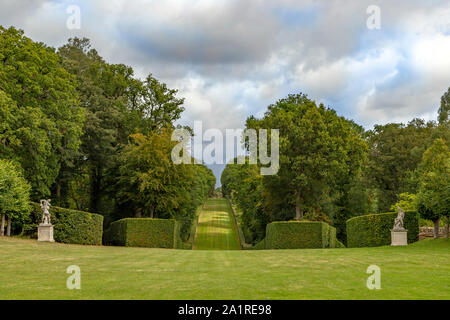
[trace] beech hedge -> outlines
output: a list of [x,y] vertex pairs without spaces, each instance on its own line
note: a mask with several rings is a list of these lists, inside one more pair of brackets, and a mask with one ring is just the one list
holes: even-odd
[[299,221],[291,221],[287,222],[274,222],[267,225],[266,230],[266,238],[253,247],[254,250],[263,249],[289,249],[312,248],[336,248],[345,247],[336,238],[336,229],[325,222]]
[[104,232],[104,244],[109,245],[137,247],[164,248],[183,248],[183,244],[180,235],[180,223],[173,219],[138,218],[125,218],[111,223],[110,228]]
[[[347,239],[347,243],[348,247],[370,247],[390,245],[391,243],[391,233],[397,213],[392,211],[392,213],[374,214],[355,217],[346,221]],[[408,243],[412,243],[418,241],[419,229],[419,223],[418,214],[413,211],[405,212],[404,222],[404,226],[408,231]]]

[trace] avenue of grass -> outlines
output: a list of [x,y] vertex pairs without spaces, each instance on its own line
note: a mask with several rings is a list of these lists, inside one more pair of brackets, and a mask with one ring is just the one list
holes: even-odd
[[198,221],[194,245],[194,250],[235,250],[240,249],[240,245],[235,226],[230,210],[229,205],[226,199],[208,199],[207,201],[201,210]]
[[[450,239],[424,240],[407,247],[385,247],[373,248],[247,251],[243,250],[182,250],[70,245],[55,243],[39,243],[34,240],[0,237],[0,299],[450,299]],[[81,290],[67,290],[66,285],[66,267],[74,264],[81,268]],[[367,266],[377,264],[381,269],[381,290],[367,290]]]

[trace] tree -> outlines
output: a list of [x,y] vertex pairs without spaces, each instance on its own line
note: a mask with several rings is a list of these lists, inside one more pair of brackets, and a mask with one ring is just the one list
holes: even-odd
[[[58,49],[58,54],[62,57],[64,68],[78,79],[77,91],[80,97],[81,105],[86,108],[86,119],[84,123],[81,151],[75,166],[67,168],[68,178],[61,176],[61,181],[66,185],[66,193],[73,195],[75,191],[77,197],[89,198],[90,202],[88,206],[90,211],[98,212],[102,207],[100,199],[110,196],[113,200],[115,192],[108,187],[115,181],[119,165],[117,156],[120,151],[128,142],[129,135],[138,132],[148,134],[153,131],[172,126],[174,121],[178,120],[184,108],[182,106],[184,99],[176,98],[177,90],[169,89],[166,84],[162,83],[150,75],[143,81],[134,78],[134,72],[132,68],[121,64],[108,64],[91,45],[88,39],[73,38],[69,40],[67,44]],[[82,190],[73,190],[73,184],[70,180],[74,178],[82,184],[87,185],[91,188],[84,196]],[[85,170],[90,172],[86,182]]]
[[408,211],[417,211],[416,200],[416,195],[408,193],[403,193],[398,196],[399,200],[396,204],[392,205],[390,209],[393,211],[398,211],[397,207],[399,207],[403,209],[401,210]]
[[147,135],[150,131],[158,130],[171,125],[180,118],[181,114],[184,110],[183,104],[185,98],[176,98],[178,90],[168,88],[166,84],[161,82],[149,74],[144,82],[136,82],[129,94],[130,98],[130,113],[134,120],[135,128]]
[[171,155],[171,151],[177,142],[171,141],[171,130],[164,129],[161,133],[154,132],[149,135],[145,136],[139,133],[131,135],[131,143],[125,147],[120,156],[121,160],[119,184],[120,191],[118,193],[119,198],[122,203],[131,203],[134,208],[135,215],[139,217],[145,215],[153,218],[164,212],[168,213],[172,217],[174,217],[184,198],[189,192],[190,183],[193,179],[193,172],[190,165],[177,165],[172,162]]
[[434,221],[434,237],[439,238],[439,222],[441,217],[450,217],[450,151],[443,139],[436,139],[423,155],[422,162],[418,168],[420,180],[420,185],[417,197],[418,209],[422,218]]
[[0,208],[1,220],[0,235],[4,236],[5,216],[7,220],[7,236],[11,236],[11,222],[13,219],[22,220],[30,212],[31,208],[29,204],[30,192],[30,186],[26,180],[23,177],[17,166],[12,163],[14,162],[7,160],[0,160]]
[[430,144],[433,133],[436,129],[435,123],[431,122],[426,123],[422,120],[418,119],[414,119],[406,125],[394,123],[383,125],[375,125],[374,129],[368,133],[369,152],[367,165],[365,172],[369,185],[378,190],[378,212],[385,212],[389,210],[392,204],[397,203],[397,195],[407,192],[415,194],[417,191],[417,187],[411,180],[411,175],[421,162],[423,153]]
[[213,190],[215,183],[215,178],[212,171],[201,164],[176,164],[172,161],[171,154],[173,148],[178,142],[171,140],[173,129],[163,129],[159,132],[154,131],[146,135],[137,133],[130,136],[130,143],[121,151],[120,158],[119,176],[114,188],[117,192],[119,211],[133,212],[135,217],[166,218],[173,218],[181,222],[181,237],[186,239],[196,212],[197,207],[203,203],[208,195]]
[[[62,60],[64,68],[77,79],[77,89],[80,99],[80,103],[86,110],[86,117],[83,123],[83,134],[81,138],[82,144],[75,165],[66,167],[69,176],[60,176],[60,181],[68,189],[75,174],[77,181],[85,176],[85,171],[89,170],[89,180],[82,183],[89,186],[91,190],[85,190],[89,195],[90,202],[88,206],[90,211],[98,212],[100,200],[104,190],[104,171],[114,164],[117,147],[127,143],[127,136],[133,132],[126,125],[126,118],[128,98],[128,89],[133,81],[133,70],[123,65],[111,65],[107,63],[100,57],[95,49],[91,49],[90,40],[75,38],[69,40],[67,44],[58,49],[58,53]],[[60,192],[56,192],[58,199]],[[87,194],[81,197],[87,198]]]
[[247,157],[243,164],[235,164],[236,158],[232,162],[227,164],[222,174],[221,179],[222,191],[224,195],[230,197],[232,201],[243,212],[240,217],[242,229],[247,243],[251,243],[255,244],[265,237],[265,233],[266,225],[271,222],[270,212],[265,207],[267,200],[264,193],[263,182],[263,177],[260,173],[260,168],[256,165],[250,164]]
[[438,120],[439,124],[443,124],[448,123],[449,119],[450,107],[450,87],[445,94],[441,97],[441,103],[440,108],[438,112]]
[[0,156],[18,162],[24,170],[24,176],[30,183],[32,187],[32,198],[36,200],[43,196],[48,196],[52,185],[55,181],[61,168],[79,148],[84,112],[83,108],[79,106],[75,78],[62,68],[60,59],[53,49],[41,43],[37,43],[24,36],[23,32],[12,27],[7,29],[0,26],[0,102],[2,126],[0,137],[3,147],[0,151]]
[[276,175],[263,177],[264,185],[274,199],[283,194],[283,202],[286,198],[295,208],[295,220],[300,220],[307,209],[317,210],[328,199],[331,190],[335,185],[338,177],[350,174],[359,168],[362,162],[366,146],[364,142],[350,123],[343,118],[336,115],[335,111],[321,105],[317,106],[315,102],[309,99],[305,94],[289,95],[289,96],[270,106],[263,119],[247,118],[247,128],[258,129],[262,128],[269,129],[274,128],[279,129],[280,139],[280,169]]

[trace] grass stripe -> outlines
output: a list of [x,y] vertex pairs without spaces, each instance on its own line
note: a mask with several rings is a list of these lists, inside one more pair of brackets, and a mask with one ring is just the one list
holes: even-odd
[[240,246],[234,222],[226,199],[208,199],[200,214],[196,232],[196,236],[194,248],[198,250],[239,250]]

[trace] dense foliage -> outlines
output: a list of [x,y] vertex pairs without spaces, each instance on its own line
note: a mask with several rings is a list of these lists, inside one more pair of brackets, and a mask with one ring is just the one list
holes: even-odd
[[131,135],[131,143],[122,150],[120,157],[119,175],[115,188],[117,192],[117,199],[122,212],[133,212],[136,217],[149,216],[147,217],[174,218],[180,221],[183,240],[187,240],[192,222],[195,216],[196,208],[203,203],[215,184],[215,178],[211,170],[202,165],[175,164],[171,158],[171,152],[177,141],[171,141],[171,130],[163,130],[159,133],[154,133],[147,136],[140,134]]
[[84,109],[80,105],[76,87],[76,78],[64,69],[61,63],[61,58],[56,54],[54,49],[33,41],[23,35],[23,32],[12,28],[6,29],[0,26],[0,140],[2,144],[0,151],[0,157],[17,161],[23,168],[25,177],[32,186],[31,193],[34,200],[50,195],[50,190],[66,162],[71,162],[80,145],[80,139],[84,117]]
[[[394,212],[392,213],[374,214],[355,217],[347,221],[347,247],[371,247],[387,245],[391,244],[391,231],[398,213]],[[418,241],[419,228],[417,212],[406,211],[404,219],[404,228],[408,230],[408,243],[412,243]]]
[[29,199],[30,187],[27,181],[23,177],[21,173],[11,161],[0,159],[0,214],[1,218],[0,235],[4,235],[5,220],[7,220],[7,235],[11,236],[11,225],[13,220],[21,222],[27,217],[30,211]]
[[423,159],[417,171],[420,179],[419,191],[417,197],[417,207],[422,218],[432,220],[435,224],[435,238],[437,238],[439,233],[439,220],[445,217],[450,218],[450,152],[448,147],[443,139],[436,139],[423,155]]
[[[128,217],[149,217],[177,220],[182,240],[186,241],[191,235],[197,207],[203,203],[206,197],[214,194],[215,176],[205,165],[176,165],[171,160],[171,151],[176,142],[170,138],[184,110],[184,99],[178,96],[178,92],[149,74],[143,79],[136,78],[132,68],[123,64],[107,63],[91,45],[88,39],[72,38],[57,50],[25,37],[22,30],[0,27],[0,159],[9,161],[1,179],[17,181],[15,192],[13,187],[5,189],[0,208],[8,219],[9,231],[13,218],[18,234],[22,228],[22,218],[27,216],[26,199],[37,201],[42,198],[51,198],[53,204],[62,207],[101,214],[107,227],[111,222]],[[280,136],[280,170],[273,176],[260,175],[261,164],[228,164],[221,178],[222,190],[239,209],[239,222],[247,243],[256,244],[266,237],[266,227],[270,222],[295,220],[327,222],[336,228],[337,237],[343,242],[347,241],[346,221],[354,216],[386,212],[396,203],[417,209],[423,218],[433,220],[435,225],[449,217],[449,161],[450,131],[449,112],[450,89],[441,98],[437,122],[414,119],[407,124],[393,123],[378,125],[368,132],[352,121],[337,115],[334,110],[312,100],[303,94],[292,94],[272,104],[261,118],[250,116],[246,122],[246,129],[269,129],[278,129]],[[13,192],[20,193],[22,207],[6,208]]]
[[[74,244],[97,245],[102,245],[103,223],[103,216],[96,214],[52,206],[49,211],[51,215],[51,222],[54,226],[54,239],[58,242]],[[32,203],[32,211],[29,217],[25,221],[23,234],[35,238],[37,237],[37,227],[42,218],[42,211],[38,203]]]
[[31,186],[31,199],[51,198],[54,205],[78,210],[98,213],[104,216],[106,225],[115,220],[126,217],[154,216],[161,218],[176,218],[180,223],[183,240],[188,238],[197,207],[203,202],[215,185],[215,178],[212,172],[203,165],[174,165],[170,160],[171,134],[184,109],[184,99],[179,97],[177,90],[169,88],[150,74],[143,79],[136,79],[132,68],[122,64],[109,64],[92,48],[88,39],[70,38],[68,43],[56,50],[28,39],[20,29],[0,27],[0,158],[15,162]]
[[105,244],[111,245],[140,247],[163,248],[181,248],[181,240],[179,232],[179,223],[172,219],[131,218],[125,218],[112,223],[109,229],[105,231],[104,240]]
[[[346,230],[346,220],[356,216],[384,212],[400,204],[404,210],[418,210],[425,219],[436,219],[438,210],[440,217],[447,216],[450,209],[448,201],[448,169],[445,164],[444,145],[450,145],[448,114],[448,92],[442,97],[438,122],[414,119],[406,125],[399,123],[376,125],[373,130],[366,131],[353,122],[337,116],[334,111],[316,103],[303,95],[291,95],[270,106],[262,119],[247,118],[247,129],[280,128],[280,170],[275,176],[260,176],[258,165],[249,165],[247,160],[245,165],[227,164],[221,178],[223,193],[229,195],[242,213],[240,222],[247,242],[255,244],[264,238],[267,224],[274,221],[287,221],[291,219],[329,222],[336,228],[338,239],[345,243],[347,239]],[[442,142],[439,150],[435,147],[430,153],[442,156],[427,156],[436,160],[432,167],[424,162],[425,152],[437,139]],[[429,201],[428,205],[417,206],[418,201],[425,198]],[[434,196],[423,196],[427,188]],[[431,200],[436,207],[431,211]]]
[[274,222],[267,225],[267,230],[266,237],[252,249],[288,249],[311,248],[334,248],[343,246],[336,238],[336,229],[324,222],[291,221],[287,222]]

